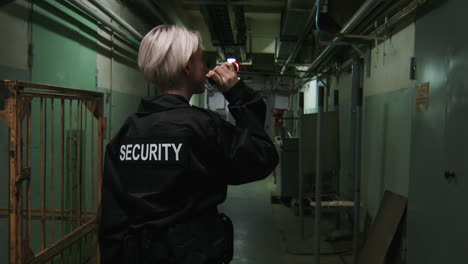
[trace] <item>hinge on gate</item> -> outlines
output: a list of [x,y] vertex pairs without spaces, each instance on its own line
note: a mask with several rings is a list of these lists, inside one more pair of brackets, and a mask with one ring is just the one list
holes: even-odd
[[23,181],[30,181],[31,169],[32,168],[23,168],[18,176],[16,180],[16,185],[20,185]]

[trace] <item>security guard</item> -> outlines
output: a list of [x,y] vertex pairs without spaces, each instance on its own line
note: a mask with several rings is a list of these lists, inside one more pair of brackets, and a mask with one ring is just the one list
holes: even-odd
[[[232,260],[233,248],[233,231],[232,224],[227,216],[218,213],[217,206],[226,200],[227,185],[237,185],[263,179],[268,176],[278,163],[278,156],[274,146],[264,129],[266,110],[265,104],[260,94],[247,87],[238,77],[232,63],[226,63],[206,73],[198,33],[179,26],[162,25],[151,30],[143,39],[140,48],[138,62],[147,80],[155,83],[161,92],[160,96],[143,98],[137,112],[127,119],[120,130],[107,146],[102,187],[101,213],[99,231],[101,263],[156,263],[211,264],[228,263]],[[216,113],[189,105],[191,95],[204,92],[205,78],[212,78],[229,103],[229,108],[236,121],[235,127],[224,120]]]

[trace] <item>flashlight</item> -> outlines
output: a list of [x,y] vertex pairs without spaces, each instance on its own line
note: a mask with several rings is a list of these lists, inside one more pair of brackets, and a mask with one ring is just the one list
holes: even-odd
[[[205,84],[205,88],[210,91],[212,91],[219,90],[217,85],[213,79],[212,78],[208,78]],[[230,58],[226,61],[229,62],[230,62],[234,65],[236,72],[239,72],[240,70],[240,64],[234,59]]]

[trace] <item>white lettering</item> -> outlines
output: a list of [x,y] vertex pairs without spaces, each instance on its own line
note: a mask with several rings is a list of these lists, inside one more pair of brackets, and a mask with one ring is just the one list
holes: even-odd
[[[148,150],[149,145],[148,144],[144,144],[141,151],[141,159],[144,161],[146,161],[148,158],[149,151]],[[144,151],[146,148],[146,154],[145,156],[145,151]]]
[[120,155],[121,153],[120,158],[121,161],[125,160],[125,145],[122,145],[120,149]]
[[159,160],[161,160],[161,156],[162,150],[161,152],[162,148],[161,150],[161,144],[158,144],[159,154]]
[[157,154],[157,145],[155,144],[150,144],[150,156],[149,161],[150,159],[151,161],[153,156],[155,161],[156,160],[157,161],[158,160],[157,156],[156,152]]
[[131,155],[133,145],[129,144],[127,144],[126,155],[126,160],[131,160],[131,156],[130,153]]
[[175,145],[175,144],[172,144],[172,148],[174,149],[176,161],[179,161],[179,152],[182,146],[182,144],[179,144],[177,149]]
[[184,143],[144,143],[142,144],[124,144],[120,146],[120,150],[119,157],[121,161],[180,161],[181,157],[181,151]]
[[133,160],[138,160],[140,156],[140,154],[136,153],[138,154],[137,156],[135,155],[136,151],[135,151],[137,148],[138,146],[138,150],[141,151],[141,149],[140,145],[136,144],[133,148],[133,151],[132,156]]
[[[168,148],[172,145],[170,144],[164,143],[166,144],[162,144],[162,146],[165,150],[165,161],[169,160],[168,159]],[[161,153],[161,148],[160,151]]]

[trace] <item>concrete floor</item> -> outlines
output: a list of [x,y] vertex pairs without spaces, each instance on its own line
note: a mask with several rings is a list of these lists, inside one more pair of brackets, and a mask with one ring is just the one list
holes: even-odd
[[[228,197],[225,203],[218,208],[233,220],[235,236],[234,257],[232,264],[291,264],[314,263],[313,248],[313,217],[308,215],[305,219],[304,240],[301,236],[301,221],[299,217],[295,216],[292,209],[280,204],[271,204],[270,199],[270,194],[274,187],[273,180],[271,176],[265,180],[239,186],[229,186]],[[339,256],[332,253],[337,252],[349,251],[349,244],[341,243],[340,250],[326,242],[321,242],[321,252],[328,254],[321,257],[321,264],[338,264],[349,263],[350,256]],[[323,235],[334,229],[335,224],[331,221],[325,219],[321,226]]]

